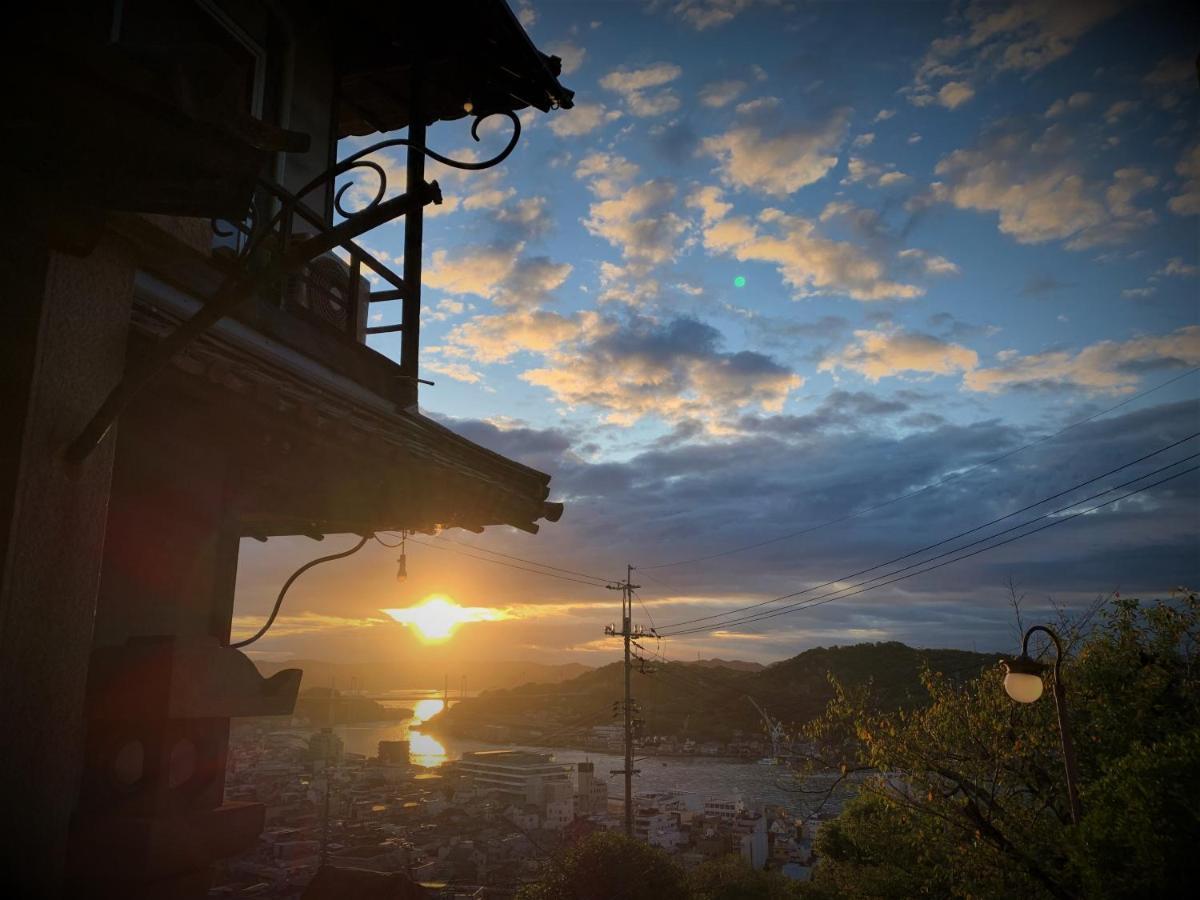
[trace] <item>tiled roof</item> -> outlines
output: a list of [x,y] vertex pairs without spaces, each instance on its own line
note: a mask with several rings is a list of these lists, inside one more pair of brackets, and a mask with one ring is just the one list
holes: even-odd
[[[366,521],[297,521],[294,531],[281,530],[279,522],[264,523],[269,534],[322,532],[399,530],[430,531],[438,527],[461,527],[476,531],[490,525],[505,524],[536,532],[538,520],[558,521],[563,505],[546,502],[551,477],[475,444],[415,410],[399,410],[387,400],[347,381],[343,390],[335,380],[317,378],[298,365],[235,340],[229,328],[216,327],[195,342],[173,360],[176,375],[210,394],[213,388],[262,417],[265,433],[267,424],[292,426],[289,432],[316,442],[334,443],[344,455],[343,465],[357,468],[380,485]],[[141,303],[135,305],[132,322],[136,333],[160,337],[177,327],[173,317]],[[293,448],[285,440],[267,452],[290,452]],[[327,473],[311,470],[306,476],[317,482]]]

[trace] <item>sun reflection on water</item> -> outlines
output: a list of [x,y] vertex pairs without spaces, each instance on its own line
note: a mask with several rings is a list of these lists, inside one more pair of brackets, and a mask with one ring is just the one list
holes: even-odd
[[[435,768],[447,762],[449,757],[444,746],[434,737],[416,730],[410,730],[408,737],[410,742],[410,761],[415,765],[427,768]],[[441,711],[444,705],[442,699],[421,699],[414,704],[414,718],[412,724],[414,729]]]

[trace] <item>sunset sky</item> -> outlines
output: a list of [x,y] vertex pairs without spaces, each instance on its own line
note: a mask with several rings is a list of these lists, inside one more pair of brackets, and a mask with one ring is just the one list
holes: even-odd
[[[1199,156],[1195,22],[1176,9],[1117,3],[808,3],[719,0],[583,2],[512,3],[538,47],[563,58],[562,82],[577,93],[575,109],[523,114],[523,139],[507,162],[480,174],[429,167],[447,199],[427,217],[422,342],[422,409],[471,439],[553,475],[552,497],[567,504],[563,519],[533,536],[498,527],[478,536],[450,531],[453,541],[618,579],[628,562],[641,568],[720,552],[835,520],[991,459],[1200,366]],[[1077,609],[1106,593],[1162,595],[1178,584],[1198,585],[1198,479],[1194,473],[1089,516],[917,578],[741,629],[664,641],[666,655],[780,659],[812,646],[893,639],[920,646],[1011,650],[1010,577],[1028,597],[1027,618],[1046,614],[1048,597]],[[307,573],[292,590],[279,624],[255,649],[268,658],[383,659],[397,655],[607,663],[619,653],[602,628],[620,615],[617,593],[482,563],[453,552],[463,547],[426,537],[408,548],[408,581],[396,582],[396,552],[379,546]],[[660,626],[821,584],[983,523],[1200,431],[1199,373],[1004,460],[905,501],[748,552],[642,572],[637,621]],[[252,631],[295,566],[352,543],[339,537],[244,543],[235,627]],[[384,610],[407,607],[434,593],[499,613],[430,646]],[[473,145],[467,119],[430,128],[429,145],[452,156],[485,158],[505,143],[509,126],[497,117]],[[399,266],[403,231],[398,223],[371,232],[361,243]],[[1200,451],[1194,440],[1103,486]],[[403,157],[380,154],[393,193],[403,190]],[[383,338],[375,348],[396,355],[399,342]],[[350,198],[374,190],[369,172]],[[346,154],[378,138],[344,142]]]

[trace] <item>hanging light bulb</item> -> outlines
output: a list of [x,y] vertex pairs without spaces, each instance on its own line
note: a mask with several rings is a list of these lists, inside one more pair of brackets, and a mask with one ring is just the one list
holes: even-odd
[[401,541],[401,553],[397,560],[398,568],[396,577],[398,582],[402,582],[406,580],[407,576],[406,557],[405,543],[406,537],[406,532],[402,532]]

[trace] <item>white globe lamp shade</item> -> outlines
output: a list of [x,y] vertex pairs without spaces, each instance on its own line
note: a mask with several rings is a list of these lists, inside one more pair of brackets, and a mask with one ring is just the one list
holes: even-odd
[[1043,681],[1040,675],[1010,671],[1004,677],[1004,687],[1009,696],[1014,700],[1021,703],[1032,703],[1039,699],[1043,692]]

